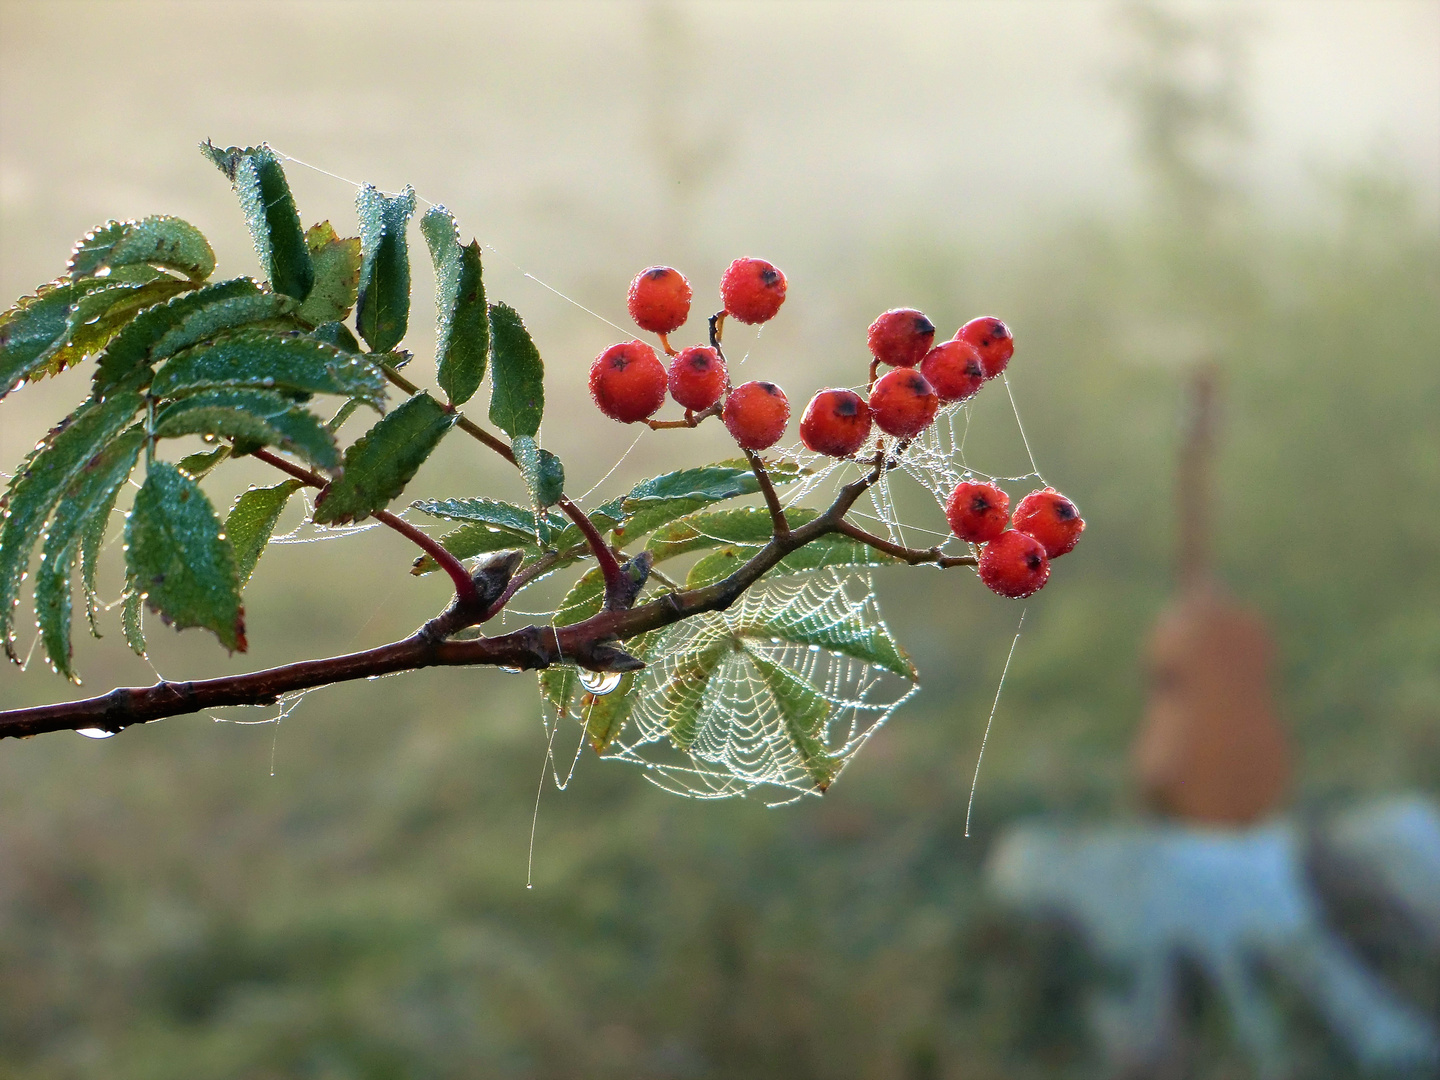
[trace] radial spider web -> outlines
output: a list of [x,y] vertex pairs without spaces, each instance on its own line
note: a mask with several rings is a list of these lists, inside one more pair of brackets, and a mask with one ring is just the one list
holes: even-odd
[[650,665],[610,695],[579,694],[568,704],[568,714],[588,728],[592,744],[601,738],[598,710],[618,729],[602,750],[603,757],[642,765],[649,780],[667,791],[694,798],[725,798],[767,788],[775,806],[824,791],[894,710],[918,689],[914,669],[881,620],[868,574],[829,569],[815,573],[777,578],[755,587],[725,612],[702,615],[654,633],[639,649]]

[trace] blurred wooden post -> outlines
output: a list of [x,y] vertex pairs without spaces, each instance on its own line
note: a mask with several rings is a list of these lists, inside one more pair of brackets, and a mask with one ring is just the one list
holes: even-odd
[[1275,651],[1260,616],[1229,598],[1211,570],[1212,464],[1214,449],[1218,371],[1212,363],[1198,365],[1192,377],[1190,419],[1178,466],[1178,596],[1153,629],[1149,648],[1150,682],[1148,709],[1133,749],[1133,763],[1142,797],[1148,806],[1161,813],[1205,823],[1237,825],[1248,824],[1274,810],[1284,797],[1290,774],[1290,748],[1274,711],[1270,669]]

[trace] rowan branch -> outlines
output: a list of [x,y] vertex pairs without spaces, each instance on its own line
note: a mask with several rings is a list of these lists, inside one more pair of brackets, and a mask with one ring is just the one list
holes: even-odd
[[775,489],[762,460],[751,450],[747,448],[745,453],[765,501],[771,517],[775,535],[779,538],[788,537],[791,530]]
[[[465,606],[480,608],[481,598],[469,573],[460,561],[424,531],[388,511],[379,509],[371,512],[372,517],[413,542],[435,561],[451,578],[455,586],[457,596]],[[252,456],[315,488],[323,489],[328,481],[317,474],[266,450],[258,449],[251,452]]]

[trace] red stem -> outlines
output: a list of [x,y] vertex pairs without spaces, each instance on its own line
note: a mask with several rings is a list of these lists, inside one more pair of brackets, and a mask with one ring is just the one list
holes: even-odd
[[[464,604],[478,605],[481,599],[473,580],[464,565],[434,539],[414,525],[385,510],[374,510],[371,514],[375,519],[413,542],[447,572],[455,586],[456,594]],[[256,449],[251,455],[310,486],[323,489],[327,482],[317,474],[264,449]]]
[[562,495],[557,504],[564,513],[573,521],[583,534],[603,574],[606,584],[606,600],[611,600],[618,592],[620,587],[621,569],[612,552],[597,529],[585,513],[567,497]]

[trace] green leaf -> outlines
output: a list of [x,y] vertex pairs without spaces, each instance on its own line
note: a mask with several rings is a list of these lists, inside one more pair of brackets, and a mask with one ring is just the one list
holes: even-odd
[[347,317],[357,301],[362,255],[360,238],[340,238],[328,220],[312,226],[305,234],[306,245],[311,257],[314,270],[314,284],[297,313],[302,321],[312,326],[339,322]]
[[161,266],[184,274],[193,281],[204,280],[213,272],[216,262],[213,250],[203,234],[191,224],[177,217],[155,215],[138,221],[110,222],[93,230],[77,244],[72,253],[68,268],[72,280],[95,276],[107,270],[136,265]]
[[63,346],[71,333],[73,309],[88,293],[106,287],[104,283],[92,281],[76,283],[57,281],[40,286],[34,295],[23,297],[0,317],[0,398],[44,366],[54,352]]
[[141,313],[196,287],[196,283],[160,275],[154,280],[146,282],[114,282],[90,293],[80,301],[72,312],[70,332],[64,344],[52,354],[43,368],[32,374],[31,379],[43,374],[57,374],[88,356],[100,353],[113,338]]
[[346,353],[298,333],[278,333],[244,329],[210,344],[197,346],[171,358],[158,370],[150,390],[158,397],[172,397],[203,390],[223,387],[268,389],[359,397],[378,408],[383,402],[386,382],[382,371],[368,358]]
[[348,327],[341,322],[328,322],[315,327],[310,333],[311,337],[348,353],[363,353],[363,348]]
[[232,448],[223,445],[212,451],[207,452],[203,451],[188,455],[177,462],[177,466],[193,479],[198,480],[230,457]]
[[[773,534],[772,520],[767,508],[747,507],[718,512],[693,514],[671,522],[655,530],[647,546],[658,562],[693,551],[728,543],[761,546],[770,540]],[[795,529],[815,519],[819,512],[808,508],[793,508],[785,512],[790,528]]]
[[565,476],[562,463],[555,455],[537,445],[534,439],[528,436],[517,436],[511,444],[518,465],[535,504],[542,508],[554,505],[563,495]]
[[823,738],[825,726],[830,713],[830,703],[814,687],[790,669],[772,662],[754,650],[746,649],[746,657],[759,673],[781,717],[785,732],[803,767],[820,790],[826,790],[834,778],[842,762],[828,752]]
[[292,479],[270,488],[253,488],[239,496],[226,519],[224,533],[233,547],[239,585],[242,590],[247,584],[263,550],[268,543],[279,519],[292,494],[304,485],[298,480]]
[[101,637],[97,624],[98,602],[96,582],[99,558],[110,521],[122,485],[111,494],[108,504],[95,513],[90,524],[85,531],[81,547],[82,584],[86,605],[86,614],[92,636]]
[[556,626],[566,626],[581,622],[599,613],[603,603],[605,581],[598,565],[588,569],[568,592],[555,612],[551,621]]
[[[182,347],[179,343],[194,344],[203,339],[196,332],[213,327],[205,337],[233,325],[232,319],[248,315],[254,309],[244,305],[262,305],[270,314],[259,314],[265,319],[275,312],[276,296],[262,292],[249,278],[236,278],[213,284],[143,311],[111,338],[99,357],[93,385],[94,392],[99,395]],[[162,341],[166,343],[167,352],[157,351]],[[232,305],[238,302],[242,307],[237,311]]]
[[688,573],[685,584],[686,589],[701,588],[722,580],[730,575],[759,551],[759,547],[725,547],[703,558],[694,564]]
[[853,657],[911,679],[918,677],[914,664],[883,623],[869,615],[864,607],[848,607],[837,612],[829,608],[786,607],[776,610],[767,607],[763,614],[743,617],[732,622],[732,628],[738,635],[763,641],[774,639],[799,645],[814,646]]
[[357,195],[357,209],[360,219],[363,254],[356,311],[356,324],[360,334],[374,352],[386,352],[399,344],[407,330],[410,299],[410,274],[406,229],[416,203],[414,190],[408,186],[397,196],[387,197],[370,185],[364,185]]
[[102,532],[118,493],[134,467],[146,438],[144,428],[137,425],[109,444],[102,452],[86,463],[61,500],[50,523],[35,584],[35,606],[43,643],[54,667],[64,676],[75,681],[71,660],[72,568],[88,533],[98,520]]
[[144,600],[132,577],[128,582],[121,613],[122,631],[128,644],[137,655],[142,657],[146,656],[147,648],[142,625]]
[[[522,541],[534,541],[536,533],[536,515],[530,510],[505,502],[483,498],[451,499],[442,500],[419,500],[411,505],[430,516],[493,527],[503,530]],[[547,514],[547,525],[558,530],[564,526],[564,519],[552,514]]]
[[626,546],[672,520],[683,517],[703,508],[709,503],[704,499],[658,499],[626,504],[621,500],[623,518],[619,526],[614,529],[614,538],[619,546]]
[[[625,497],[626,510],[639,510],[642,503],[678,499],[713,502],[759,492],[758,482],[746,460],[720,462],[707,466],[682,470],[650,478],[635,486]],[[790,462],[766,465],[775,484],[788,483],[804,475],[804,471]]]
[[459,406],[475,394],[484,379],[490,340],[489,318],[483,283],[480,247],[477,240],[462,248],[454,218],[443,206],[434,206],[422,217],[421,229],[431,253],[436,275],[438,381],[452,405]]
[[87,402],[50,433],[38,449],[32,452],[9,482],[0,504],[0,632],[8,656],[15,660],[13,620],[20,583],[45,522],[60,499],[90,461],[128,425],[144,405],[140,395],[128,391],[101,402]]
[[136,497],[126,528],[127,566],[148,606],[179,630],[195,625],[211,630],[229,651],[246,651],[243,614],[234,552],[208,499],[198,485],[169,462],[155,462],[149,465],[147,479]]
[[[540,550],[532,534],[525,536],[479,523],[471,523],[438,538],[438,542],[450,553],[461,559],[470,558],[480,554],[508,549],[519,549],[527,556],[537,555]],[[416,558],[410,572],[415,575],[423,575],[438,569],[438,564],[427,554]]]
[[267,146],[219,149],[207,141],[200,149],[229,179],[240,200],[261,266],[275,291],[300,300],[307,299],[314,283],[315,271],[298,212],[282,168],[274,152]]
[[375,510],[382,508],[399,495],[458,417],[424,392],[410,398],[381,420],[346,451],[342,475],[323,490],[315,503],[314,521],[324,524],[337,524],[362,519]]
[[519,315],[506,304],[500,303],[489,307],[493,361],[491,377],[493,389],[489,410],[489,420],[512,437],[537,435],[542,418],[544,403],[544,367],[540,355]]
[[282,395],[269,391],[228,389],[201,392],[164,407],[155,416],[154,432],[157,437],[168,438],[197,434],[218,436],[276,447],[300,455],[322,469],[333,470],[340,465],[340,455],[334,439],[321,420]]

